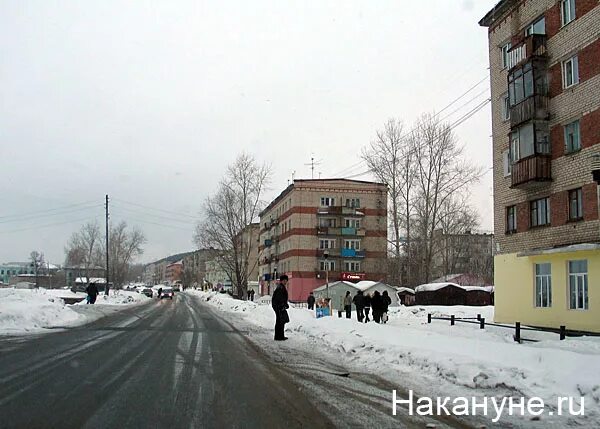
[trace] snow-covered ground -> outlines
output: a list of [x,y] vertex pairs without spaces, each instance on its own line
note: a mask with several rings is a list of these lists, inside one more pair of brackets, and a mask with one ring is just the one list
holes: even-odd
[[[507,417],[512,423],[526,427],[563,427],[582,424],[588,427],[600,427],[600,337],[569,338],[560,342],[558,334],[528,331],[522,331],[521,337],[539,341],[519,344],[513,341],[513,330],[489,326],[481,331],[478,325],[458,323],[451,327],[449,321],[433,320],[431,324],[427,324],[427,313],[437,316],[475,317],[478,313],[488,321],[493,320],[493,307],[464,307],[415,306],[390,308],[390,321],[385,325],[357,323],[355,312],[351,320],[335,317],[316,319],[313,311],[290,308],[290,323],[285,326],[292,346],[304,348],[328,346],[335,360],[342,360],[350,367],[375,374],[418,394],[427,396],[474,397],[496,397],[499,401],[506,396],[544,399],[547,414],[532,420],[531,416],[518,418]],[[230,320],[239,320],[272,331],[274,323],[274,314],[270,306],[236,300],[224,294],[189,291],[224,312]],[[575,410],[579,409],[579,398],[585,397],[585,417],[556,416],[557,397],[575,397]]]
[[74,293],[69,290],[61,289],[24,289],[2,288],[0,292],[0,335],[20,335],[30,333],[38,333],[46,331],[50,328],[78,326],[90,322],[110,313],[118,311],[126,306],[142,304],[150,299],[143,295],[135,292],[121,291],[111,291],[110,296],[99,295],[95,305],[86,305],[85,301],[72,305],[66,305],[62,298],[85,298],[86,293]]

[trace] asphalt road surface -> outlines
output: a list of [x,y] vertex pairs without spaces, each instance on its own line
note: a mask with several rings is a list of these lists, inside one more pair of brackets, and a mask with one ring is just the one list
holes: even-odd
[[[292,428],[303,427],[425,427],[428,421],[416,419],[399,419],[390,415],[389,388],[370,377],[354,374],[350,377],[327,361],[319,361],[309,354],[303,355],[274,342],[266,351],[249,341],[243,332],[211,312],[208,306],[187,294],[179,293],[174,300],[155,300],[149,304],[127,309],[88,325],[33,337],[0,339],[0,428]],[[471,427],[455,421],[438,421],[436,427]]]

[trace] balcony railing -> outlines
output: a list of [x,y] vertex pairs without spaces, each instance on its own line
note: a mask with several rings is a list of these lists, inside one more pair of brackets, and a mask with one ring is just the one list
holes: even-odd
[[340,235],[341,231],[341,228],[337,227],[324,227],[318,226],[317,229],[317,234],[320,235]]
[[328,256],[328,258],[336,257],[339,257],[340,253],[339,249],[332,248],[326,249],[317,248],[316,251],[318,259],[319,258],[324,258],[326,252]]
[[508,68],[509,70],[517,66],[535,56],[542,56],[546,55],[546,45],[547,35],[533,34],[524,38],[522,42],[512,47],[508,52]]
[[518,187],[522,187],[528,184],[540,182],[552,181],[551,172],[551,155],[546,155],[538,154],[521,160],[512,165],[511,178],[511,183],[513,188]]
[[510,115],[511,127],[515,127],[525,122],[532,120],[547,120],[549,117],[549,112],[548,108],[549,102],[549,98],[544,95],[534,95],[524,100],[520,103],[510,108]]
[[347,258],[364,258],[365,256],[365,251],[363,250],[348,249],[344,248],[345,249],[341,249],[341,256]]
[[342,215],[351,216],[364,216],[364,212],[361,208],[357,208],[342,206],[330,206],[328,207],[319,207],[317,210],[317,215],[323,215],[338,216]]

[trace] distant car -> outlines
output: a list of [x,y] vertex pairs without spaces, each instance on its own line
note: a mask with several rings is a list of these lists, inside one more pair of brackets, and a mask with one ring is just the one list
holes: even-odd
[[174,291],[173,288],[168,287],[164,287],[166,288],[163,288],[160,298],[169,298],[172,300],[174,295]]
[[143,288],[140,292],[148,297],[152,298],[153,294],[153,290],[150,288]]

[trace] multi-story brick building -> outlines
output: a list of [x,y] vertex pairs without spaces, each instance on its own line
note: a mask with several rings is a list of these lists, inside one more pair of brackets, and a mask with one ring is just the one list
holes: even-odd
[[387,188],[384,184],[344,179],[314,179],[310,180],[295,180],[260,213],[260,236],[259,257],[262,293],[272,292],[272,279],[283,273],[290,277],[288,288],[290,300],[304,300],[313,289],[324,284],[327,276],[329,281],[344,280],[386,280],[387,218]]
[[501,0],[479,23],[488,28],[491,83],[494,178],[496,322],[521,322],[533,325],[600,331],[600,233],[598,185],[594,180],[600,180],[600,166],[594,161],[600,155],[600,4],[598,0]]

